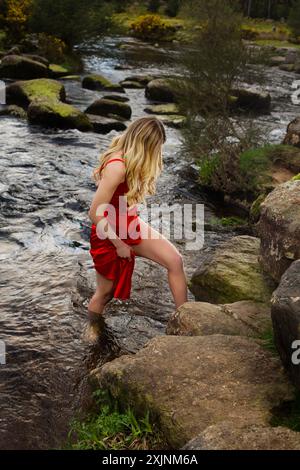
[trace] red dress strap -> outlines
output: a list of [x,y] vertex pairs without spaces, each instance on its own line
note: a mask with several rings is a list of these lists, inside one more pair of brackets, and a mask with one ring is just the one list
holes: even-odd
[[116,158],[112,159],[106,162],[102,165],[101,164],[100,171],[108,164],[115,161],[121,161],[125,163],[125,160],[120,158]]

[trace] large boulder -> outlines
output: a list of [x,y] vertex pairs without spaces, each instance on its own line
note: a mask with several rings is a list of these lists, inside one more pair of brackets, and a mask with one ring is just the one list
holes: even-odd
[[93,126],[93,128],[94,132],[102,134],[106,134],[114,130],[118,131],[122,131],[126,129],[126,125],[121,121],[116,119],[106,118],[108,117],[99,116],[91,114],[86,114],[90,121]]
[[32,79],[36,78],[47,77],[49,73],[48,67],[43,63],[37,61],[27,57],[15,55],[10,55],[3,58],[0,63],[0,78],[23,79]]
[[154,416],[168,443],[175,448],[179,448],[201,433],[209,426],[228,420],[234,422],[235,427],[245,424],[252,425],[267,425],[272,415],[272,409],[285,401],[294,399],[293,389],[285,375],[279,359],[258,345],[255,340],[243,337],[219,335],[189,337],[161,336],[149,341],[146,346],[134,355],[124,355],[91,372],[91,382],[94,387],[106,389],[125,407],[131,406],[137,415],[145,415],[146,408]]
[[300,117],[297,117],[289,124],[287,128],[287,132],[285,137],[283,143],[287,145],[294,145],[292,146],[300,147]]
[[225,421],[223,423],[217,424],[209,427],[200,435],[190,441],[181,449],[186,450],[300,450],[300,433],[281,426],[277,427],[244,424],[244,426],[236,427],[233,422]]
[[127,120],[131,118],[132,111],[130,106],[128,104],[118,101],[107,99],[102,98],[97,100],[88,107],[85,112],[88,114],[92,114],[110,117],[114,116],[118,116]]
[[256,228],[261,240],[260,258],[264,270],[271,275],[274,280],[278,282],[283,274],[292,262],[300,258],[300,180],[286,182],[273,190],[266,198],[261,205],[260,210],[261,216]]
[[145,90],[145,96],[150,100],[162,102],[172,103],[176,101],[174,92],[169,84],[166,79],[154,79],[147,83]]
[[269,93],[259,89],[256,87],[250,87],[246,88],[239,88],[232,90],[232,94],[235,99],[234,101],[234,107],[239,109],[252,111],[266,114],[270,113],[271,107],[271,97]]
[[[289,372],[297,388],[300,389],[300,259],[292,264],[282,277],[279,286],[273,294],[272,301],[272,317],[275,343],[284,365]],[[294,344],[295,340],[299,343]]]
[[83,78],[82,85],[82,87],[87,89],[94,90],[106,90],[118,92],[122,92],[124,93],[125,91],[122,85],[113,83],[111,82],[106,78],[101,75],[96,74],[92,74],[87,76]]
[[196,300],[220,304],[231,303],[243,300],[250,300],[258,302],[269,302],[274,285],[261,269],[258,258],[260,250],[260,242],[258,238],[247,236],[238,236],[231,239],[220,245],[212,256],[204,261],[192,277],[190,283],[190,289],[195,296]]
[[248,301],[242,301],[231,304],[223,305],[216,305],[203,302],[189,302],[184,304],[178,309],[173,314],[169,319],[166,331],[168,335],[191,336],[195,336],[219,334],[230,335],[253,336],[260,336],[271,328],[271,321],[270,308],[264,304]]
[[24,81],[19,81],[11,84],[6,87],[6,98],[8,104],[14,104],[23,106],[27,107],[31,102],[37,99],[49,99],[56,100],[65,101],[66,97],[65,87],[59,82],[51,79],[47,79],[39,79]]
[[77,129],[81,131],[92,131],[93,127],[89,120],[88,116],[73,106],[54,99],[42,99],[40,100],[35,100],[29,105],[27,113],[28,115],[28,119],[31,124],[35,124],[47,127],[51,127],[65,129]]

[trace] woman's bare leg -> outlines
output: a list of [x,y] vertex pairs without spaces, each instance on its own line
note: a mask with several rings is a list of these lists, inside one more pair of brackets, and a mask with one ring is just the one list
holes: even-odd
[[133,245],[132,248],[135,252],[137,256],[141,256],[152,260],[165,267],[168,271],[168,279],[170,288],[177,308],[187,301],[187,282],[184,270],[182,256],[173,244],[157,231],[144,221],[140,219],[140,225],[142,242],[137,245]]
[[104,309],[108,302],[112,299],[113,295],[113,281],[107,279],[103,276],[96,272],[96,276],[97,286],[95,293],[88,304],[88,308],[89,312],[94,313],[100,315],[102,314]]

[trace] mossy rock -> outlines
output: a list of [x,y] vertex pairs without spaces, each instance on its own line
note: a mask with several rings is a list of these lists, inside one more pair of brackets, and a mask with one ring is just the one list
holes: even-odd
[[37,78],[48,77],[49,73],[48,67],[44,64],[23,56],[13,55],[9,55],[4,57],[1,61],[0,68],[0,78],[23,79],[33,79]]
[[7,104],[15,104],[23,106],[27,106],[33,101],[37,99],[48,99],[65,101],[66,97],[65,89],[63,85],[59,82],[51,79],[35,79],[37,80],[19,81],[7,86],[6,90]]
[[67,75],[71,72],[68,69],[60,65],[56,64],[50,64],[49,67],[49,73],[52,78],[59,78]]
[[81,131],[92,131],[93,127],[87,115],[70,105],[54,99],[44,99],[40,100],[35,100],[29,105],[28,112],[28,119],[30,123],[47,127],[51,127],[63,129],[77,129]]
[[115,84],[110,81],[106,78],[101,75],[93,74],[87,76],[83,78],[82,85],[82,87],[87,89],[94,90],[109,90],[119,92],[125,92],[124,88],[119,84]]
[[233,237],[233,238],[219,246],[211,258],[202,263],[199,269],[194,273],[189,284],[190,289],[195,296],[196,300],[218,304],[231,303],[243,300],[249,300],[266,303],[270,301],[271,295],[276,285],[264,273],[259,263],[260,243],[258,238],[246,236]]
[[60,80],[69,81],[81,81],[81,79],[80,75],[65,75],[61,77],[60,76]]
[[250,209],[250,220],[253,224],[254,223],[258,222],[260,216],[261,210],[261,205],[265,199],[266,198],[266,194],[262,194],[258,196],[258,197],[252,204],[251,208]]
[[171,86],[167,79],[154,79],[149,82],[146,87],[145,91],[145,95],[147,99],[161,102],[172,103],[176,102],[176,97],[174,91]]
[[111,100],[102,98],[97,100],[88,107],[85,112],[88,114],[92,114],[104,116],[108,117],[114,115],[119,116],[125,119],[130,119],[132,112],[131,108],[128,104],[113,100]]
[[16,105],[10,105],[5,108],[0,110],[0,116],[8,116],[15,117],[21,119],[27,119],[27,114],[22,107],[20,107]]
[[94,132],[101,134],[106,134],[112,131],[113,130],[121,132],[122,131],[126,129],[126,125],[121,121],[116,119],[112,119],[107,117],[94,115],[90,114],[87,114],[88,117],[93,127]]
[[135,89],[142,89],[145,87],[141,83],[133,81],[125,80],[123,81],[120,82],[120,83],[124,88]]
[[292,180],[293,181],[299,181],[300,179],[300,172],[299,174],[293,177]]
[[151,105],[147,106],[144,110],[146,112],[151,114],[170,115],[178,114],[179,110],[177,105],[173,103],[165,103],[167,104]]
[[186,117],[182,115],[176,114],[170,114],[166,115],[162,114],[157,114],[156,117],[160,120],[166,125],[170,127],[177,128],[182,128],[184,125],[186,121]]
[[109,94],[111,95],[106,95],[101,98],[115,101],[123,102],[124,103],[129,101],[129,99],[128,97],[114,94]]

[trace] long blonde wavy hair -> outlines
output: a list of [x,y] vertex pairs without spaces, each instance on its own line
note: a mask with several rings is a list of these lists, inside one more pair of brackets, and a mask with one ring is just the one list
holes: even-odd
[[100,165],[93,171],[93,177],[97,183],[101,177],[101,168],[114,154],[122,152],[126,168],[126,179],[128,190],[126,194],[128,205],[131,206],[135,204],[145,202],[145,196],[155,194],[156,186],[156,181],[163,168],[162,151],[162,146],[166,139],[165,129],[161,121],[155,117],[142,117],[131,123],[126,130],[121,135],[114,137],[107,151],[100,155]]

